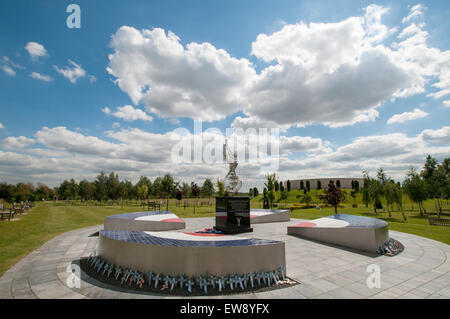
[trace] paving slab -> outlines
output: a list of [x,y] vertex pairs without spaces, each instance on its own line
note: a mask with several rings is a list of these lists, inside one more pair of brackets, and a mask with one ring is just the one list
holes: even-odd
[[[450,299],[450,246],[443,243],[418,236],[394,231],[390,231],[391,236],[401,242],[406,247],[402,253],[393,257],[384,256],[374,257],[363,253],[287,235],[287,226],[301,222],[298,218],[288,222],[253,225],[254,232],[250,234],[240,234],[236,236],[285,241],[286,248],[286,261],[287,275],[301,283],[292,287],[264,292],[238,293],[229,295],[215,296],[183,297],[184,298],[241,298],[245,299],[288,298],[300,299],[309,298],[320,298],[355,299],[366,298],[375,299],[416,298]],[[141,298],[145,299],[162,298],[182,298],[133,291],[99,282],[81,271],[80,288],[74,289],[68,287],[66,281],[70,274],[66,268],[71,264],[78,264],[81,257],[87,256],[96,248],[98,237],[89,236],[102,229],[103,224],[72,231],[59,235],[32,252],[3,274],[0,280],[0,298],[53,298],[85,298],[104,299]],[[186,223],[186,231],[208,228],[214,225],[214,217],[184,219]],[[366,282],[370,274],[367,267],[372,264],[379,265],[381,273],[381,288],[368,288]]]

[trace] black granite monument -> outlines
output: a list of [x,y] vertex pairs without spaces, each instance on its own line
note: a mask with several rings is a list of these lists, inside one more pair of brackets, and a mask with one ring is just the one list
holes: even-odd
[[229,197],[225,196],[223,197],[216,197],[216,225],[214,228],[228,234],[248,232],[252,232],[253,230],[250,226],[250,197]]

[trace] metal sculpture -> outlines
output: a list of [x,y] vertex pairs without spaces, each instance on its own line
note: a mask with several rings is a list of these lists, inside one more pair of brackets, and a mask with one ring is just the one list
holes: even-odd
[[[224,185],[226,190],[230,193],[236,193],[240,190],[242,186],[242,182],[236,173],[236,169],[238,165],[237,158],[237,151],[232,152],[228,147],[226,139],[223,145],[223,157],[224,161],[228,160],[229,164],[229,170],[228,174],[224,177]],[[232,157],[233,161],[231,163],[230,161]]]

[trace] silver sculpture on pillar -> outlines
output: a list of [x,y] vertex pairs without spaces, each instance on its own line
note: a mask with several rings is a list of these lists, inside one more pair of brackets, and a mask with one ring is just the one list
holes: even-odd
[[230,193],[236,193],[240,190],[242,186],[242,182],[239,178],[236,173],[236,169],[238,165],[237,158],[237,153],[235,149],[232,153],[227,144],[227,140],[225,138],[225,142],[223,145],[223,157],[224,161],[229,161],[229,170],[228,174],[224,177],[224,185],[226,190]]

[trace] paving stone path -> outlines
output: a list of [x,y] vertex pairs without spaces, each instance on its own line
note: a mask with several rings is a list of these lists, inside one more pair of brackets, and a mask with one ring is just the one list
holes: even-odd
[[[394,231],[390,231],[391,236],[404,244],[406,250],[394,257],[383,256],[375,257],[362,254],[357,252],[302,239],[287,235],[287,226],[300,222],[298,218],[288,222],[254,225],[254,233],[244,234],[238,236],[278,240],[286,242],[286,266],[288,276],[302,283],[292,287],[257,293],[245,293],[223,296],[215,296],[210,298],[292,298],[300,299],[309,298],[437,298],[446,299],[450,298],[450,246],[440,242],[409,234]],[[142,293],[101,283],[82,272],[80,288],[69,288],[66,281],[70,274],[66,269],[73,264],[78,264],[80,257],[87,257],[95,249],[98,237],[89,236],[104,227],[100,225],[72,231],[59,235],[28,255],[6,272],[0,279],[0,299],[9,298],[175,298],[147,293]],[[366,268],[371,264],[379,265],[381,272],[381,288],[367,288],[366,280],[370,274]],[[214,223],[214,218],[186,218],[186,229],[190,231],[211,227]]]

